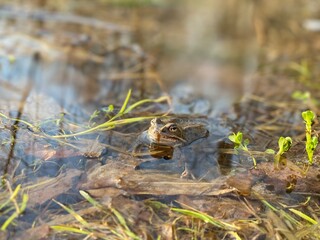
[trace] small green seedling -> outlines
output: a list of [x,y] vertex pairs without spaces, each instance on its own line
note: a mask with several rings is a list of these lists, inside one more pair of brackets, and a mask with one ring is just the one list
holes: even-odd
[[248,151],[247,145],[249,144],[249,140],[247,139],[246,138],[243,142],[243,133],[241,132],[236,132],[238,133],[233,133],[228,137],[230,141],[232,141],[235,145],[234,149],[236,150],[240,149],[246,151]]
[[292,143],[292,139],[289,137],[283,137],[281,136],[278,141],[278,143],[279,149],[274,158],[274,163],[275,169],[278,169],[279,167],[279,163],[280,163],[282,159],[281,158],[283,154],[284,153],[288,151],[291,147]]
[[312,124],[316,116],[313,111],[309,110],[302,112],[302,117],[304,120],[306,127],[306,149],[308,157],[309,163],[311,166],[313,163],[313,154],[318,144],[318,139],[316,136],[312,136]]
[[251,157],[253,161],[254,167],[255,169],[256,167],[256,160],[252,155],[248,148],[249,140],[247,139],[243,140],[243,133],[241,132],[236,132],[238,133],[234,133],[228,137],[230,141],[234,143],[235,144],[234,149],[235,149],[237,153],[239,149],[240,150],[241,150],[248,153]]

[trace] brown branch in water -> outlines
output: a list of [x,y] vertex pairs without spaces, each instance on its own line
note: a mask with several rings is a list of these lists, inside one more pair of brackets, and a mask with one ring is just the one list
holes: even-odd
[[17,119],[14,123],[11,128],[12,135],[10,147],[10,150],[7,158],[6,161],[3,172],[3,175],[5,178],[8,173],[11,160],[13,157],[16,142],[16,138],[18,130],[19,119],[20,119],[23,112],[27,97],[28,97],[32,88],[32,84],[29,82],[24,92],[23,93],[18,109],[18,113],[16,119]]

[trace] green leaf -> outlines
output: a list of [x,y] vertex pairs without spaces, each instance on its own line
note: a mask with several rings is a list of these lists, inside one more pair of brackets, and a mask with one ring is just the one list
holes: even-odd
[[241,143],[243,138],[243,133],[241,132],[237,132],[236,137],[236,141],[239,143]]
[[275,154],[275,151],[272,149],[266,149],[265,152],[267,154]]
[[308,151],[313,152],[317,146],[318,142],[318,138],[314,136],[315,137],[312,137],[311,141],[306,143],[307,144],[306,149]]
[[287,152],[291,147],[292,143],[292,139],[289,137],[285,137],[287,138],[283,138],[283,143],[282,141],[283,147],[283,152]]
[[241,144],[242,142],[243,135],[242,132],[239,132],[235,133],[231,133],[233,134],[228,137],[230,141],[231,141],[236,144]]
[[234,132],[233,134],[228,136],[228,138],[231,142],[236,143],[236,135]]
[[309,110],[302,112],[302,117],[307,124],[311,125],[316,116],[313,111]]
[[318,138],[315,136],[313,136],[311,140],[311,141],[313,145],[313,149],[315,149],[317,147],[318,143]]
[[236,141],[236,134],[235,133],[231,133],[233,134],[228,137],[231,142],[235,143]]

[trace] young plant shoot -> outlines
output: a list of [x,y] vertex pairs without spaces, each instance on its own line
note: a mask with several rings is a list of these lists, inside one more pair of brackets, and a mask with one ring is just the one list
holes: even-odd
[[302,112],[302,117],[304,120],[306,128],[306,151],[308,156],[309,164],[312,165],[313,163],[313,155],[318,143],[318,139],[316,136],[312,136],[312,124],[316,116],[313,111],[309,110]]
[[247,139],[243,140],[243,133],[241,132],[236,132],[238,133],[234,133],[228,137],[230,141],[234,143],[234,149],[235,149],[237,153],[239,149],[249,154],[251,157],[253,161],[254,168],[256,168],[256,160],[252,155],[248,148],[249,140]]
[[292,144],[292,139],[289,137],[283,137],[281,136],[278,141],[279,150],[278,151],[274,158],[274,165],[275,169],[279,169],[279,163],[281,162],[283,153],[287,152],[290,148]]

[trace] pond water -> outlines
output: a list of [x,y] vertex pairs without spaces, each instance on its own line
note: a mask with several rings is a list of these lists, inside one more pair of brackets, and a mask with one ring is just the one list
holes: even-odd
[[[174,1],[74,1],[30,1],[22,4],[14,1],[1,1],[0,8],[0,148],[0,168],[3,181],[0,199],[1,208],[0,221],[3,239],[21,239],[25,236],[34,239],[73,239],[79,236],[96,239],[220,239],[225,236],[229,239],[269,239],[275,236],[279,239],[316,239],[319,234],[319,212],[320,173],[318,152],[315,148],[312,163],[305,150],[305,128],[301,113],[308,109],[319,115],[319,72],[317,18],[319,14],[317,1],[297,1],[288,3],[264,1]],[[293,141],[291,149],[276,161],[279,136],[291,137]],[[243,140],[238,147],[228,138],[234,131],[243,133]],[[311,133],[316,139],[319,127],[315,117]],[[86,193],[100,203],[92,203]],[[65,206],[76,210],[68,211]]]

